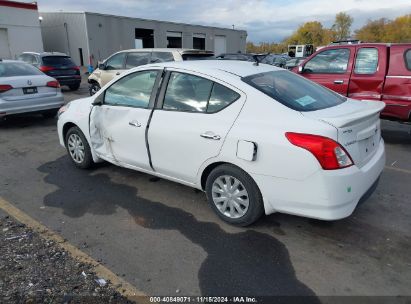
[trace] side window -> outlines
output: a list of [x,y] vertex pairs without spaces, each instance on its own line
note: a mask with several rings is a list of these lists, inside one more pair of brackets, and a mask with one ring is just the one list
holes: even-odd
[[23,61],[27,63],[31,63],[29,59],[30,59],[29,56],[30,55],[24,54],[18,56],[18,60],[19,60]]
[[152,53],[151,62],[155,63],[160,62],[169,62],[174,61],[174,58],[172,53],[170,52],[154,52]]
[[362,48],[358,50],[357,55],[355,62],[355,67],[354,72],[357,74],[364,74],[366,75],[373,74],[377,71],[378,63],[378,50],[375,48]]
[[238,99],[240,96],[239,94],[229,89],[224,86],[217,83],[214,83],[212,90],[207,108],[207,113],[212,113],[217,112],[226,107]]
[[206,112],[208,101],[212,87],[213,82],[203,78],[192,75],[175,72],[172,71],[168,84],[164,99],[163,109],[192,112]]
[[136,52],[134,53],[129,53],[127,54],[126,65],[126,69],[128,69],[146,64],[148,64],[150,61],[150,53]]
[[109,70],[116,70],[123,69],[123,65],[126,53],[120,53],[113,56],[108,59],[105,65],[107,67],[104,69]]
[[344,74],[347,70],[350,54],[350,49],[329,49],[331,50],[326,50],[318,54],[305,64],[304,69],[305,73],[316,73],[339,74]]
[[411,71],[411,49],[410,49],[406,51],[404,56],[405,64],[407,68],[407,69]]
[[126,76],[120,79],[108,88],[105,93],[104,100],[104,104],[112,105],[125,106],[138,107],[147,108],[149,104],[150,98],[152,91],[157,75],[158,71],[145,71],[143,72],[137,72]]

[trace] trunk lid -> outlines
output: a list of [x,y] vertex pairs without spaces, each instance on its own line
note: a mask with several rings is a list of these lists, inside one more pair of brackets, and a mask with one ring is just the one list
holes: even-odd
[[321,110],[309,112],[300,112],[307,117],[324,122],[336,128],[338,136],[337,140],[350,155],[355,165],[361,167],[367,163],[377,151],[381,137],[381,131],[379,115],[386,105],[382,102],[376,101],[359,101],[348,99],[347,101],[337,106]]
[[[47,82],[55,80],[51,78],[44,75],[31,75],[29,76],[20,76],[6,77],[2,77],[1,83],[11,85],[13,88],[3,93],[0,93],[1,98],[6,101],[11,101],[25,99],[44,97],[56,95],[59,89],[57,88],[47,86]],[[25,94],[23,89],[28,88],[36,88],[38,93]]]

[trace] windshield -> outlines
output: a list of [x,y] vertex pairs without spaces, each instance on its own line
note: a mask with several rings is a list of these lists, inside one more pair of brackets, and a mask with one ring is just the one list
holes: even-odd
[[0,77],[6,77],[21,76],[40,75],[44,74],[42,72],[33,66],[22,62],[4,62],[0,63]]
[[300,76],[288,71],[272,71],[248,76],[242,78],[243,81],[262,92],[286,106],[297,111],[313,111],[332,107],[340,104],[346,101],[346,98]]

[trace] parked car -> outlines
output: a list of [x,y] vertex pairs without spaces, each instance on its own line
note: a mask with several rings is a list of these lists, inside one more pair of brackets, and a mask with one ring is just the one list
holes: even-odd
[[118,52],[112,55],[102,63],[98,67],[88,78],[89,88],[89,92],[92,97],[101,87],[126,70],[139,66],[151,63],[162,62],[209,59],[209,58],[214,56],[214,52],[192,49],[160,49],[131,49]]
[[46,74],[58,80],[61,85],[69,86],[70,90],[78,90],[80,86],[81,80],[80,70],[78,66],[74,63],[70,57],[63,53],[55,52],[46,52],[40,53],[30,52],[26,52],[17,57],[18,59],[30,64],[36,67]]
[[268,54],[268,55],[264,57],[261,61],[263,63],[273,65],[278,67],[285,68],[287,60],[291,57],[275,54]]
[[59,109],[64,103],[64,99],[60,89],[60,86],[57,80],[48,76],[33,66],[20,61],[10,60],[0,60],[0,117],[4,117],[10,115],[31,112],[40,112],[46,117],[54,117]]
[[299,57],[297,58],[292,58],[286,61],[285,67],[286,69],[290,70],[302,63],[305,59],[305,57]]
[[256,54],[244,53],[224,53],[217,56],[216,55],[216,59],[221,60],[231,60],[248,61],[255,61],[254,56]]
[[384,107],[383,102],[361,102],[344,97],[289,71],[268,65],[237,61],[216,61],[169,62],[147,65],[127,71],[109,83],[92,97],[70,102],[59,111],[58,134],[61,145],[66,147],[69,156],[76,167],[87,168],[95,162],[105,160],[120,166],[140,171],[187,185],[205,191],[211,207],[226,222],[238,225],[250,225],[264,213],[281,212],[327,220],[335,220],[349,216],[360,200],[373,190],[386,162],[384,144],[381,134],[379,114]]
[[383,118],[405,122],[411,122],[411,44],[395,44],[362,43],[358,44],[332,45],[323,48],[311,56],[302,65],[292,70],[309,79],[327,87],[345,96],[356,99],[385,101],[386,107],[381,114]]

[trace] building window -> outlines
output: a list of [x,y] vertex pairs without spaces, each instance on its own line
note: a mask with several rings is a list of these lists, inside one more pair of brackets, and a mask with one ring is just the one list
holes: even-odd
[[167,48],[182,48],[182,32],[175,32],[167,31]]
[[206,35],[204,34],[193,34],[193,49],[205,50],[205,45]]

